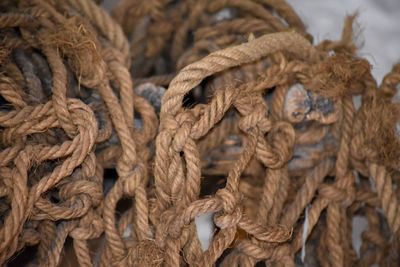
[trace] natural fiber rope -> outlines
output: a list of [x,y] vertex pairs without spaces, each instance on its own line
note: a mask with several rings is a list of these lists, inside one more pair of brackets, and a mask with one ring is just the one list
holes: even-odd
[[[0,265],[23,266],[252,266],[259,264],[271,266],[397,266],[399,262],[399,236],[400,220],[399,199],[399,106],[398,97],[399,69],[397,64],[378,87],[372,76],[369,62],[356,56],[352,26],[354,15],[346,19],[342,37],[339,41],[326,40],[315,46],[296,12],[283,0],[120,1],[113,13],[114,19],[92,0],[45,1],[25,1],[0,3],[0,83]],[[195,218],[210,213],[215,227],[209,246],[204,250],[198,236]],[[363,217],[369,223],[362,234],[359,252],[352,244],[353,219]],[[353,96],[361,96],[361,108],[353,103]]]

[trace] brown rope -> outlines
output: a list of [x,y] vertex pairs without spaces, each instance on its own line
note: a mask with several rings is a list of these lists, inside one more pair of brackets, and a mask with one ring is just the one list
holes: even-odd
[[[346,19],[341,40],[326,40],[315,46],[296,12],[283,0],[120,1],[110,15],[92,0],[48,1],[25,0],[0,3],[0,177],[0,266],[230,266],[359,266],[399,266],[399,245],[400,212],[399,205],[399,138],[398,64],[387,74],[379,87],[373,79],[369,63],[356,55],[352,26],[355,16]],[[208,247],[202,248],[195,219],[211,213],[214,227]],[[351,239],[354,230],[353,220],[360,218],[368,222],[360,237],[361,245],[358,252]],[[361,108],[354,104],[354,96],[361,97]]]

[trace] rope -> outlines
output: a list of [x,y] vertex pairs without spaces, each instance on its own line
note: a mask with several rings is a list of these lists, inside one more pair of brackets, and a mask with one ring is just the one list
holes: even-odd
[[[373,79],[369,62],[357,56],[352,27],[355,16],[347,17],[340,41],[326,40],[316,46],[296,12],[283,0],[196,0],[179,1],[157,0],[121,1],[110,14],[94,1],[84,0],[53,1],[23,0],[0,3],[0,200],[0,266],[257,266],[262,263],[271,266],[397,266],[399,261],[399,235],[400,221],[398,173],[400,169],[399,108],[398,96],[399,66],[395,66],[379,86]],[[208,246],[204,250],[197,232],[196,217],[211,215],[214,229]],[[352,244],[353,220],[360,217],[368,223],[362,233],[359,251]],[[362,98],[360,108],[352,102],[355,96]]]

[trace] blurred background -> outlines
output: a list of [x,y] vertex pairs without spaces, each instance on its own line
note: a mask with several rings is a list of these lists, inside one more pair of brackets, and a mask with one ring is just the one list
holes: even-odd
[[[384,74],[390,70],[393,64],[400,61],[400,0],[299,0],[287,0],[294,8],[308,27],[309,31],[314,37],[314,41],[317,43],[327,38],[336,39],[340,38],[341,32],[345,16],[359,12],[356,28],[358,44],[362,47],[359,52],[360,56],[367,58],[373,66],[373,73],[379,84],[382,79]],[[110,10],[119,0],[103,0],[103,6]]]
[[358,43],[360,47],[359,55],[369,60],[373,67],[373,73],[379,84],[385,73],[389,72],[393,64],[400,61],[400,0],[326,0],[322,1],[314,0],[287,0],[294,8],[308,27],[309,31],[314,37],[316,43],[328,38],[337,40],[340,36],[345,16],[358,12],[359,15],[357,21],[356,30]]

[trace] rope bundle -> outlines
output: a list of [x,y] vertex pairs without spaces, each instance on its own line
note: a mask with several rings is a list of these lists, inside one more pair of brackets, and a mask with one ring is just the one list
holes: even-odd
[[[298,16],[283,0],[220,0],[214,1],[122,0],[111,13],[114,19],[92,0],[45,1],[41,0],[21,0],[0,2],[0,146],[0,265],[19,266],[181,266],[326,266],[399,266],[399,248],[400,213],[398,199],[400,134],[398,88],[400,68],[396,65],[379,86],[372,77],[370,63],[356,55],[352,27],[353,17],[347,17],[341,40],[337,41],[326,40],[315,46]],[[211,212],[215,229],[208,249],[202,250],[194,218]],[[361,247],[356,249],[351,237],[357,226],[352,224],[355,218],[362,218],[368,223],[361,236]]]

